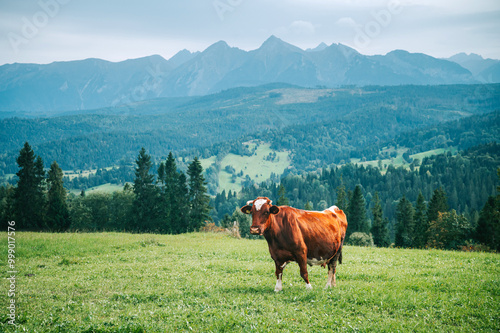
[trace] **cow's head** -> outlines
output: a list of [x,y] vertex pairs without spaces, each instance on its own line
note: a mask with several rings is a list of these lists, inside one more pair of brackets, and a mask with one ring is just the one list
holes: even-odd
[[252,215],[252,224],[250,228],[250,234],[262,235],[265,230],[269,227],[270,219],[271,214],[278,214],[280,210],[278,206],[272,205],[272,201],[266,197],[258,197],[257,199],[246,202],[248,204],[241,208],[241,210],[243,213]]

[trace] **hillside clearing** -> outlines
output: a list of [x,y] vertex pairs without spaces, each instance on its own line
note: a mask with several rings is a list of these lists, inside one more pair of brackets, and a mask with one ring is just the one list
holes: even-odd
[[[235,331],[287,331],[291,332],[376,331],[450,332],[497,331],[500,320],[500,258],[498,254],[349,247],[344,248],[344,264],[338,267],[337,288],[324,291],[327,271],[316,266],[309,269],[313,292],[306,292],[296,264],[287,265],[284,275],[284,291],[274,294],[274,266],[264,240],[237,240],[222,234],[194,233],[174,236],[168,235],[105,233],[84,234],[72,233],[57,234],[24,232],[16,234],[17,303],[17,329],[8,325],[4,309],[0,322],[0,330],[10,332],[161,332],[187,331],[208,332]],[[4,269],[1,275],[2,290],[7,290],[7,273]],[[0,297],[3,310],[9,300],[5,292]],[[7,248],[7,238],[5,234],[1,241],[2,248]]]
[[[254,154],[250,156],[241,156],[230,153],[225,156],[220,162],[219,183],[218,192],[227,191],[241,191],[242,184],[248,176],[251,179],[258,183],[268,180],[273,173],[279,176],[284,172],[286,168],[290,166],[289,152],[285,151],[276,151],[270,148],[270,144],[266,143],[252,141],[245,144],[252,150],[255,149]],[[214,157],[200,161],[205,169],[216,161]],[[226,171],[226,167],[230,167],[234,169],[233,173]]]

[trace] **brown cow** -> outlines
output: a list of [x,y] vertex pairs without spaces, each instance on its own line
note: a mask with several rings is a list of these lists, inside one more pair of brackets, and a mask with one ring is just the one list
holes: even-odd
[[282,290],[282,275],[284,267],[291,261],[296,261],[300,268],[300,273],[306,284],[306,289],[313,289],[308,278],[307,264],[327,266],[329,270],[326,288],[337,285],[335,276],[337,261],[342,264],[342,247],[346,232],[347,222],[344,212],[337,207],[333,206],[321,212],[301,210],[287,206],[279,206],[272,205],[272,201],[266,197],[259,197],[252,201],[248,201],[246,206],[240,208],[243,213],[252,215],[252,225],[249,232],[258,235],[263,235],[267,241],[272,259],[275,261],[277,282],[274,291],[278,292]]

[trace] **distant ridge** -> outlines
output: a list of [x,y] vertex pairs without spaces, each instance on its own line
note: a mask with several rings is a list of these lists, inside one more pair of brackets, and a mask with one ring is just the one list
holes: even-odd
[[46,65],[30,64],[9,64],[0,66],[0,112],[24,112],[48,114],[55,112],[90,109],[121,105],[162,97],[180,97],[204,95],[235,87],[254,86],[276,82],[308,87],[337,87],[345,85],[396,85],[409,84],[426,85],[449,84],[466,84],[486,82],[500,82],[500,61],[493,61],[490,66],[477,65],[478,61],[487,61],[478,56],[457,56],[447,59],[439,59],[423,54],[397,50],[384,55],[366,56],[347,46],[340,44],[327,45],[322,43],[313,49],[303,50],[272,35],[256,50],[246,51],[230,46],[224,41],[217,42],[201,52],[180,51],[168,60],[158,55],[118,62],[95,59],[51,63]]

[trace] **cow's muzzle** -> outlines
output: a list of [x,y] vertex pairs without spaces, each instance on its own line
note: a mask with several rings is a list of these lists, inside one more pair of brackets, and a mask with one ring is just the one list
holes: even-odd
[[258,227],[250,227],[250,233],[254,235],[260,235],[261,233],[260,228]]

